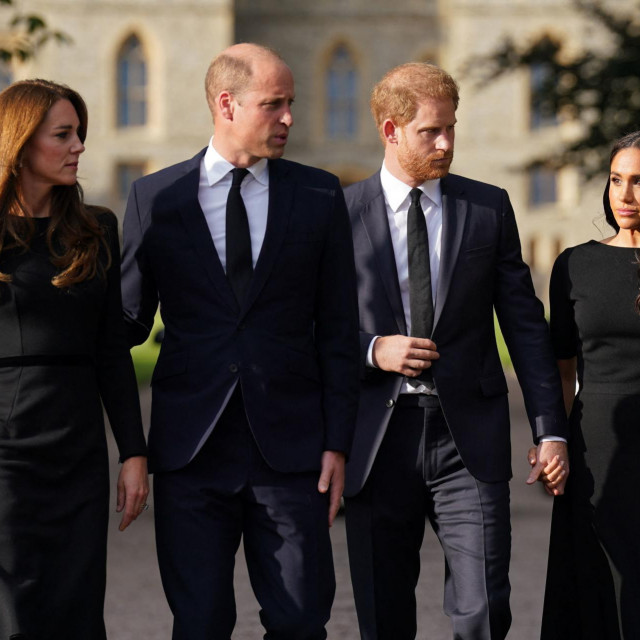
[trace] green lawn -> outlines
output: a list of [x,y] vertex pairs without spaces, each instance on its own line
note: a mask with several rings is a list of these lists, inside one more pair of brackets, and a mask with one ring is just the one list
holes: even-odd
[[494,313],[494,324],[498,351],[500,358],[502,364],[505,369],[510,369],[512,365],[511,359],[502,334],[499,325],[497,318]]
[[154,326],[147,341],[141,345],[132,348],[131,353],[138,383],[138,386],[148,385],[159,353],[160,346],[154,339],[157,332],[163,325],[158,313],[155,319]]

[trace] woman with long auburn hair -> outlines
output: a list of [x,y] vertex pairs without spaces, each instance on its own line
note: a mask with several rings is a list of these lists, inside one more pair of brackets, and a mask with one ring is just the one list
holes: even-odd
[[[607,239],[591,241],[566,250],[557,259],[551,276],[551,334],[561,375],[570,426],[570,472],[564,496],[555,497],[541,638],[547,640],[634,640],[640,637],[640,442],[640,130],[615,142],[610,157],[610,173],[603,197],[605,219],[615,233]],[[576,396],[576,378],[580,387]]]
[[126,341],[121,308],[117,219],[109,210],[85,205],[76,174],[87,131],[87,109],[80,95],[68,87],[44,80],[28,80],[15,83],[0,93],[0,638],[28,640],[100,640],[106,637],[103,619],[109,491],[108,462],[101,400],[118,444],[122,465],[117,484],[117,510],[122,512],[121,531],[144,510],[148,490],[146,451],[134,372]]

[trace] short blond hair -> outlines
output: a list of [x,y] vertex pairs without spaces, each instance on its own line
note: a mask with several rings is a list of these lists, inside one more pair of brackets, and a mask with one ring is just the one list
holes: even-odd
[[[242,43],[224,51],[215,57],[210,64],[205,79],[205,88],[207,101],[210,111],[214,113],[216,97],[223,91],[227,91],[235,96],[239,96],[249,88],[253,75],[253,60],[260,57],[270,57],[284,62],[279,53],[267,46],[250,43]],[[236,52],[239,48],[241,52]]]
[[449,74],[435,65],[429,63],[411,62],[396,67],[387,72],[384,76],[373,88],[370,101],[370,108],[377,127],[383,140],[382,127],[385,120],[391,119],[395,125],[401,127],[405,126],[414,119],[418,108],[418,104],[426,99],[451,98],[456,110],[459,103],[459,91],[457,83]]

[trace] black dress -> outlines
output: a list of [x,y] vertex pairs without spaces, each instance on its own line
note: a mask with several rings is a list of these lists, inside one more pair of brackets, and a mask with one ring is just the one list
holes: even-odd
[[[119,252],[116,217],[109,211],[92,209],[108,237],[112,261],[105,278],[96,277],[62,291],[50,283],[57,270],[50,261],[45,235],[50,219],[34,219],[36,230],[29,250],[11,249],[0,253],[0,271],[11,275],[11,283],[0,285],[0,639],[23,638],[30,640],[99,640],[106,637],[103,619],[109,491],[108,462],[101,398],[106,409],[122,458],[146,454],[134,373],[124,335],[119,278]],[[104,265],[107,253],[102,249],[100,259]]]
[[563,252],[557,259],[551,278],[551,332],[557,359],[568,359],[576,356],[580,389],[571,411],[570,474],[565,495],[554,499],[549,560],[542,630],[543,640],[632,640],[640,638],[640,317],[633,306],[639,291],[637,255],[635,249],[615,247],[591,241]]

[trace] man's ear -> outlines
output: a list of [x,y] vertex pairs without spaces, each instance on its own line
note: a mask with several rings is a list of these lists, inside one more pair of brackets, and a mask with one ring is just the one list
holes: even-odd
[[233,97],[231,93],[227,91],[223,91],[218,95],[217,100],[217,105],[221,115],[224,119],[233,120],[234,109],[235,107],[235,102]]
[[383,122],[382,129],[383,135],[386,143],[393,144],[397,144],[398,140],[398,128],[395,124],[391,119],[387,119]]

